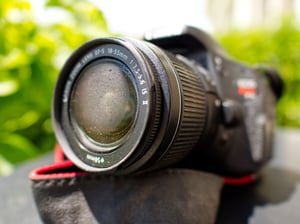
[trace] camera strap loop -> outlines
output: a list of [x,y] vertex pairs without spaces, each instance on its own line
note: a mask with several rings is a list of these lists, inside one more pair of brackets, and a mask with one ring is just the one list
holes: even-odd
[[56,144],[55,148],[54,149],[54,161],[55,163],[59,163],[65,161],[65,156],[62,149],[61,148],[59,144]]
[[224,183],[230,185],[237,185],[235,186],[242,185],[246,185],[254,182],[257,178],[258,177],[254,174],[252,175],[250,175],[238,178],[226,177],[224,177]]

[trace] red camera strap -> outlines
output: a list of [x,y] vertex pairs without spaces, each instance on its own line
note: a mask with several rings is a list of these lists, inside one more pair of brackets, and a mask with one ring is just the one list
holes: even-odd
[[[68,177],[73,177],[78,176],[87,175],[87,173],[83,171],[77,170],[79,171],[65,171],[63,170],[67,170],[70,168],[74,167],[74,165],[71,161],[65,160],[65,157],[60,145],[57,144],[55,147],[54,154],[54,158],[55,164],[39,168],[35,170],[30,174],[30,178],[34,180],[35,179],[40,179]],[[254,173],[253,175],[250,175],[237,178],[235,177],[223,177],[224,183],[230,185],[246,185],[251,183],[255,181],[257,177]],[[59,171],[60,169],[60,172],[55,172],[55,171]]]

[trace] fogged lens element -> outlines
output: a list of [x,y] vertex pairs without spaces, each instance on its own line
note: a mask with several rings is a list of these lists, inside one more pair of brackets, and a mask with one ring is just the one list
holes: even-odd
[[131,128],[135,120],[137,107],[137,97],[133,82],[130,77],[132,75],[128,68],[123,63],[112,60],[101,60],[92,63],[83,70],[75,84],[72,92],[70,105],[71,121],[73,127],[93,141],[101,145],[106,145],[110,146],[118,143],[124,138]]

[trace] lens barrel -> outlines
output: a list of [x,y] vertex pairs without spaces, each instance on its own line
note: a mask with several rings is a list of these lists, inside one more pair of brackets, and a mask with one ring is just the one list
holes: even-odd
[[201,79],[201,74],[194,69],[190,68],[185,61],[147,42],[123,38],[103,38],[88,42],[74,52],[65,64],[61,72],[56,86],[53,103],[53,122],[55,133],[59,143],[67,156],[79,167],[89,172],[101,172],[130,173],[165,166],[177,162],[191,152],[196,144],[200,142],[206,128],[207,108],[206,96]]

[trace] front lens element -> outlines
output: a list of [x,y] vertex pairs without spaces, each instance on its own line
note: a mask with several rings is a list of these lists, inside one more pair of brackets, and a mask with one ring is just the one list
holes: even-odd
[[188,65],[186,61],[149,43],[119,38],[99,38],[85,44],[76,51],[66,63],[60,74],[54,98],[53,118],[56,135],[65,153],[78,167],[91,172],[114,172],[123,174],[166,166],[176,162],[185,157],[201,139],[205,131],[208,111],[206,105],[207,99],[201,79],[202,74]]
[[94,62],[87,66],[81,73],[73,88],[70,104],[70,113],[73,118],[71,121],[73,127],[78,129],[91,140],[103,146],[110,146],[119,143],[127,134],[131,128],[135,120],[137,108],[137,98],[135,88],[131,78],[132,75],[129,69],[123,63],[113,60],[103,59]]

